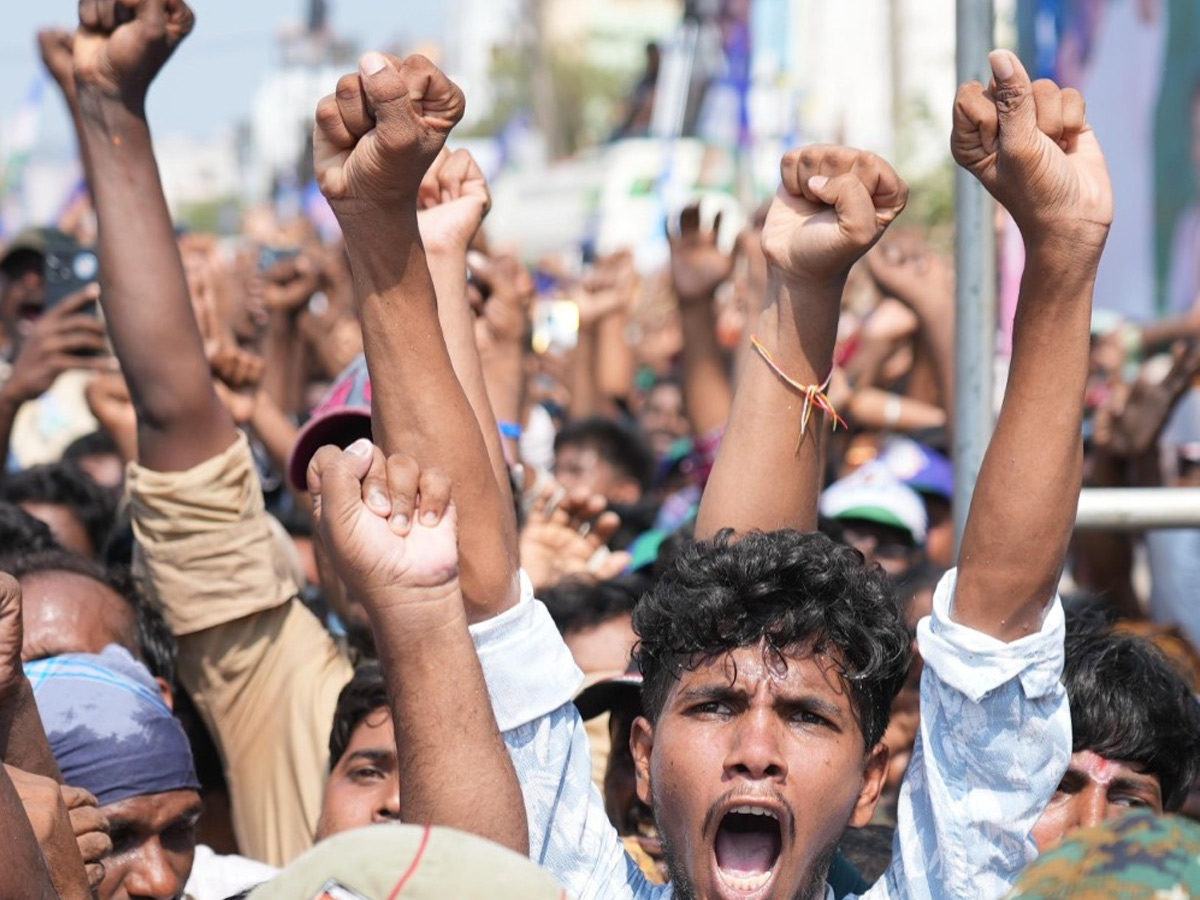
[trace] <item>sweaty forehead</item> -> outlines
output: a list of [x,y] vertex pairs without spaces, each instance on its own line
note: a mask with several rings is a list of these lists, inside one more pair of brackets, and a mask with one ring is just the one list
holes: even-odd
[[754,693],[766,689],[778,695],[818,692],[832,696],[848,696],[845,683],[836,660],[825,653],[813,651],[811,645],[802,645],[782,650],[769,646],[765,640],[758,644],[734,649],[726,653],[701,660],[698,665],[680,674],[678,690],[723,686],[739,692]]
[[106,645],[117,643],[138,656],[136,619],[130,604],[108,586],[81,574],[60,571],[35,573],[22,578],[24,633],[23,656],[26,660],[71,652],[99,653]]

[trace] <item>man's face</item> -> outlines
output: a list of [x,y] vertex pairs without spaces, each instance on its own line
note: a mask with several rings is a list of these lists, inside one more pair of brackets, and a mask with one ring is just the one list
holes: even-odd
[[394,728],[389,710],[382,707],[371,712],[353,731],[345,751],[332,770],[324,792],[322,809],[315,838],[319,841],[343,831],[375,824],[398,821],[400,813],[400,790]]
[[688,434],[689,426],[684,410],[682,392],[678,386],[670,383],[662,383],[654,387],[646,397],[638,415],[639,426],[649,442],[657,459],[665,456],[674,442]]
[[654,725],[640,717],[634,724],[632,741],[640,799],[652,806],[678,896],[706,900],[756,900],[822,897],[827,869],[845,826],[867,824],[877,801],[887,765],[887,751],[881,744],[867,754],[849,692],[832,659],[799,650],[784,656],[757,646],[741,648],[680,675]]
[[866,520],[848,519],[841,522],[842,542],[862,552],[868,566],[878,563],[885,573],[894,578],[902,576],[920,559],[920,550],[913,546],[908,536],[902,529]]
[[1146,772],[1141,764],[1107,759],[1089,751],[1080,751],[1072,754],[1068,770],[1050,803],[1031,831],[1040,852],[1045,852],[1055,846],[1076,829],[1094,826],[1134,809],[1147,808],[1160,815],[1163,811],[1161,786],[1157,777]]
[[583,488],[592,494],[599,494],[612,503],[633,504],[641,500],[641,490],[637,482],[620,473],[593,448],[583,445],[566,444],[555,452],[555,478],[569,493]]
[[630,745],[631,728],[640,711],[640,697],[631,689],[632,696],[628,702],[620,703],[610,712],[609,723],[611,746],[604,777],[604,797],[606,813],[621,836],[634,836],[643,850],[659,865],[660,873],[665,881],[669,874],[666,870],[662,847],[651,808],[638,797],[636,768]]
[[103,861],[105,872],[98,894],[100,900],[173,900],[181,896],[192,867],[196,842],[196,824],[202,811],[199,794],[190,789],[135,797],[101,806],[100,811],[109,819],[113,850]]
[[629,664],[637,638],[632,626],[632,615],[623,614],[598,625],[566,635],[564,640],[578,667],[586,674],[610,672],[623,672]]
[[31,322],[41,315],[45,300],[44,259],[42,255],[33,251],[23,251],[14,254],[0,271],[0,320],[10,341],[19,342],[20,336],[28,327]]
[[27,661],[75,652],[99,653],[110,644],[122,645],[136,657],[140,656],[135,615],[129,603],[109,587],[86,576],[69,572],[56,571],[32,574],[22,579],[24,634],[22,658]]

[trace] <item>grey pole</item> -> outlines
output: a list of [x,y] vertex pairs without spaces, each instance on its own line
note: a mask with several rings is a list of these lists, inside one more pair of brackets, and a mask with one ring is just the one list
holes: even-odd
[[[954,441],[953,451],[955,467],[954,508],[956,543],[961,541],[973,490],[993,426],[993,383],[996,331],[996,273],[993,204],[984,189],[970,174],[956,168],[955,195],[956,240],[955,244],[956,310]],[[977,79],[986,85],[991,76],[986,56],[993,47],[994,13],[992,0],[957,0],[957,74],[959,83]]]

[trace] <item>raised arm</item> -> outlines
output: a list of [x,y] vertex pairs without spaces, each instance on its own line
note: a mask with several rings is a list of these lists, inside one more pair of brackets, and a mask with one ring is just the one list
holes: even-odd
[[1090,313],[1095,276],[1113,214],[1112,192],[1101,148],[1086,121],[1082,95],[1044,80],[1033,84],[1013,53],[999,49],[990,56],[995,78],[986,91],[978,82],[962,86],[956,100],[952,146],[954,155],[1012,215],[1024,238],[1027,254],[1014,327],[1014,346],[1005,399],[978,478],[960,551],[954,617],[959,622],[1008,642],[1037,631],[1055,593],[1074,522],[1082,475],[1082,411],[1088,364]]
[[130,19],[130,4],[113,0],[80,3],[80,22],[74,44],[74,68],[79,107],[80,139],[99,224],[101,298],[112,342],[125,374],[138,418],[139,462],[147,468],[166,471],[185,470],[220,453],[232,444],[235,434],[232,421],[214,391],[158,171],[145,112],[146,92],[153,78],[191,29],[195,18],[183,0],[139,0]]
[[[815,146],[789,152],[782,160],[782,184],[768,212],[762,240],[769,267],[767,305],[749,328],[781,373],[799,385],[822,385],[830,375],[842,291],[851,265],[873,245],[904,208],[908,188],[887,163],[873,154],[841,147]],[[739,380],[728,425],[700,507],[695,537],[712,537],[720,528],[813,530],[816,526],[825,432],[833,422],[815,409],[805,424],[806,396],[772,369],[765,357],[748,358]]]
[[422,466],[438,465],[450,476],[461,515],[462,585],[469,620],[483,620],[516,603],[518,595],[515,512],[502,494],[483,434],[453,366],[439,319],[438,305],[417,221],[418,195],[423,178],[464,109],[463,93],[427,60],[416,55],[403,61],[372,52],[363,55],[358,75],[341,78],[337,94],[323,99],[317,108],[314,153],[318,181],[341,224],[353,273],[356,300],[360,309],[366,357],[373,387],[373,436],[388,452],[409,452]]
[[[309,467],[308,488],[314,498],[318,528],[338,574],[368,610],[385,678],[397,741],[399,776],[403,789],[401,817],[407,823],[447,825],[481,835],[524,854],[529,852],[524,802],[515,771],[492,712],[483,674],[467,625],[458,577],[457,511],[451,500],[450,478],[436,469],[420,467],[411,456],[388,457],[364,439],[345,450],[322,447]],[[396,512],[405,517],[398,525]]]

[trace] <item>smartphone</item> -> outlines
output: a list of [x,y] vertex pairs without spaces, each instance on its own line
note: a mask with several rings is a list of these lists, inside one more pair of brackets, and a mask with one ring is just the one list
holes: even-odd
[[296,259],[300,253],[300,249],[296,247],[266,247],[260,248],[258,262],[260,272],[266,272],[273,268],[278,262]]
[[574,301],[562,299],[537,300],[533,312],[533,325],[532,344],[534,351],[540,354],[555,351],[563,351],[575,348],[578,343],[579,321],[579,308]]
[[[65,236],[53,236],[47,239],[44,266],[45,298],[44,308],[48,311],[61,304],[65,299],[99,279],[99,260],[94,248],[84,246]],[[82,308],[81,313],[94,316],[98,314],[97,305],[93,302]]]

